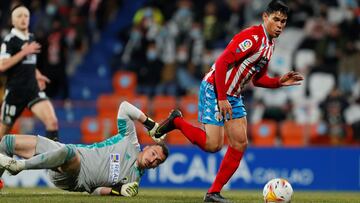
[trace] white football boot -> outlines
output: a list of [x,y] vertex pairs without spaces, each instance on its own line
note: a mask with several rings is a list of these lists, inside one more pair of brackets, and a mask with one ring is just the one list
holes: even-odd
[[11,173],[9,174],[15,175],[22,171],[24,169],[25,163],[24,161],[18,161],[14,159],[9,157],[2,154],[0,154],[0,168],[5,169]]

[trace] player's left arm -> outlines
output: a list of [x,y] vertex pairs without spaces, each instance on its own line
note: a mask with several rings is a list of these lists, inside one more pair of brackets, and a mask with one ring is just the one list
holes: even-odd
[[304,78],[300,73],[292,71],[289,72],[280,77],[270,77],[267,75],[267,71],[268,65],[266,65],[261,71],[253,76],[252,81],[254,85],[258,87],[271,88],[278,88],[282,86],[286,86],[299,85],[301,84],[301,82]]
[[112,187],[99,187],[94,190],[91,194],[94,195],[104,195],[121,196],[132,197],[137,195],[138,193],[138,188],[139,186],[137,181],[129,183],[123,184],[119,183],[115,185]]

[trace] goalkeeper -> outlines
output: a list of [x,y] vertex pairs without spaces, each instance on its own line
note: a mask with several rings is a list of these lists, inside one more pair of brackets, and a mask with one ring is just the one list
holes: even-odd
[[[47,169],[51,180],[57,187],[64,190],[81,192],[85,191],[92,194],[97,195],[134,196],[138,194],[138,185],[141,177],[144,173],[144,169],[155,168],[164,162],[168,155],[168,150],[161,140],[154,139],[158,144],[147,146],[141,152],[136,133],[134,120],[141,122],[148,130],[150,134],[154,134],[158,124],[149,118],[140,110],[128,102],[122,102],[119,108],[117,118],[118,130],[118,134],[102,142],[89,145],[82,145],[64,144],[56,142],[41,136],[17,135],[8,135],[4,136],[0,143],[0,168],[8,170],[13,176],[23,170],[34,169]],[[14,155],[24,158],[24,160],[16,160],[10,157]]]

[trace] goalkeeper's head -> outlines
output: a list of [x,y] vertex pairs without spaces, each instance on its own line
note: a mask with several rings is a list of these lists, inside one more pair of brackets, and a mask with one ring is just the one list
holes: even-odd
[[166,145],[161,143],[156,143],[158,144],[146,146],[143,150],[144,151],[140,152],[138,157],[137,162],[139,168],[144,169],[155,168],[164,162],[168,156],[169,152],[169,151]]

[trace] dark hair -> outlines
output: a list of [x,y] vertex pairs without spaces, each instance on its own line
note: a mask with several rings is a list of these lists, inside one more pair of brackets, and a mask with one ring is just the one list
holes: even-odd
[[276,12],[278,12],[278,11],[283,14],[288,15],[289,11],[289,8],[283,1],[279,0],[272,0],[268,5],[266,10],[264,11],[269,14]]
[[165,155],[165,157],[164,162],[166,160],[169,154],[169,150],[167,146],[165,144],[161,143],[156,143],[156,145],[161,147],[164,155]]
[[15,10],[20,7],[23,7],[28,8],[23,4],[18,4],[14,6],[11,10],[10,14],[12,14],[14,10]]

